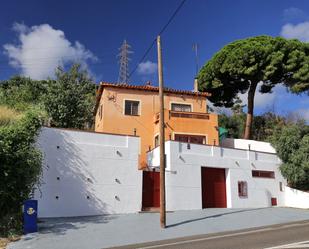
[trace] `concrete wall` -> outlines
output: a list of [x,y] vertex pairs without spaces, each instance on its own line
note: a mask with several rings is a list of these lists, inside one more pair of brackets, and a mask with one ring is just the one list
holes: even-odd
[[272,147],[270,143],[257,141],[253,140],[237,139],[227,138],[220,142],[220,144],[221,146],[231,148],[248,150],[250,144],[250,150],[263,152],[272,153],[276,153],[275,149]]
[[[211,146],[192,144],[182,143],[169,140],[166,144],[167,169],[166,178],[166,188],[167,210],[202,209],[201,182],[201,167],[226,168],[226,185],[227,207],[234,208],[245,208],[266,207],[271,206],[271,197],[276,197],[279,205],[284,205],[284,193],[279,190],[279,182],[286,183],[279,170],[280,160],[275,154]],[[260,170],[275,171],[275,179],[261,178],[252,178],[252,172],[253,169]],[[238,181],[247,181],[248,187],[248,198],[240,198],[238,195]],[[157,148],[148,153],[148,164],[158,166],[159,148]]]
[[38,213],[39,217],[57,217],[80,216],[94,215],[114,213],[129,213],[136,212],[141,210],[142,197],[142,172],[138,170],[138,158],[140,151],[139,142],[139,138],[135,137],[103,134],[88,132],[74,131],[61,129],[43,128],[38,140],[38,145],[43,152],[44,156],[44,166],[42,184],[35,192],[35,197],[38,201]]
[[309,209],[309,192],[306,192],[294,189],[289,187],[285,187],[285,205],[289,207],[300,208]]

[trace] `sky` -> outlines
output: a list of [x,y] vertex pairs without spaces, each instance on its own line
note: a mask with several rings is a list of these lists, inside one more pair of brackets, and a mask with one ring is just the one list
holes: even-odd
[[[143,84],[147,81],[151,81],[153,85],[157,85],[157,60],[156,47],[154,46],[144,60],[140,62],[142,56],[180,3],[182,0],[122,0],[54,1],[47,0],[41,1],[29,0],[25,1],[5,0],[1,2],[0,15],[0,80],[7,79],[18,74],[29,76],[35,79],[42,79],[54,76],[55,68],[59,65],[66,67],[77,61],[89,71],[95,81],[117,82],[119,71],[118,55],[119,49],[125,38],[130,45],[133,52],[130,56],[129,71],[137,68],[130,79],[130,84]],[[195,54],[192,48],[194,44],[198,44],[198,66],[203,66],[218,51],[225,45],[235,40],[260,35],[282,36],[288,38],[296,38],[309,43],[309,0],[236,0],[232,1],[224,0],[187,0],[177,15],[162,35],[163,74],[165,86],[180,89],[192,90],[196,73]],[[277,86],[270,95],[257,93],[255,103],[255,113],[259,114],[271,110],[283,115],[293,112],[309,121],[309,95],[295,95],[288,93],[283,86]],[[245,101],[246,96],[242,94],[241,98]]]

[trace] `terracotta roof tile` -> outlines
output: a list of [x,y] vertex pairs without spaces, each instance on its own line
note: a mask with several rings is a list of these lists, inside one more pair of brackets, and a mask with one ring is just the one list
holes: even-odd
[[[105,87],[109,87],[120,88],[138,90],[153,91],[157,92],[159,91],[159,87],[148,85],[138,85],[120,84],[116,84],[104,82],[102,82],[101,81],[100,86]],[[188,95],[195,96],[202,96],[204,97],[211,96],[211,94],[207,92],[195,92],[187,90],[181,90],[169,88],[164,88],[164,92],[167,93],[171,93]]]

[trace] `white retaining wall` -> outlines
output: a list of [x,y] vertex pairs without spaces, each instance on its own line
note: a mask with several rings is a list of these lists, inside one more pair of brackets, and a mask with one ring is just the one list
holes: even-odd
[[275,149],[272,147],[270,143],[252,140],[240,139],[225,138],[225,139],[220,142],[220,144],[221,146],[231,148],[248,150],[250,145],[250,150],[262,152],[275,153],[276,153]]
[[47,128],[43,128],[38,140],[38,146],[43,151],[44,157],[44,165],[42,185],[35,192],[35,197],[38,201],[38,217],[57,217],[80,216],[95,215],[115,213],[131,213],[141,211],[142,195],[142,172],[138,170],[138,158],[140,151],[140,145],[139,138],[135,137],[94,133],[61,129]]
[[[187,143],[182,143],[174,141],[168,141],[166,144],[166,154],[167,160],[166,171],[166,196],[167,210],[177,210],[202,209],[201,174],[201,167],[226,168],[226,186],[227,208],[248,208],[267,207],[271,206],[271,198],[276,197],[279,205],[284,206],[284,192],[280,192],[279,182],[286,183],[279,170],[280,162],[279,158],[274,154],[261,152],[227,148],[203,145],[191,144],[189,149]],[[252,172],[253,169],[260,170],[275,171],[275,179],[261,178],[252,178]],[[238,196],[238,181],[247,181],[248,187],[248,198],[242,198]],[[149,165],[157,166],[159,155],[159,148],[157,148],[148,153],[148,161]]]
[[309,209],[309,192],[306,192],[295,189],[289,187],[285,187],[285,205],[289,207],[308,209]]

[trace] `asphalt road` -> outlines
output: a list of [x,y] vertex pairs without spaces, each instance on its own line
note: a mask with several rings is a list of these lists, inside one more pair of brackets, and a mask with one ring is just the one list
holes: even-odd
[[252,229],[235,231],[228,233],[221,233],[209,235],[203,235],[180,238],[169,240],[160,241],[141,244],[130,245],[122,247],[117,247],[124,249],[135,248],[154,249],[158,248],[177,249],[241,249],[262,249],[297,248],[309,248],[309,221],[303,221],[301,222],[290,223]]

